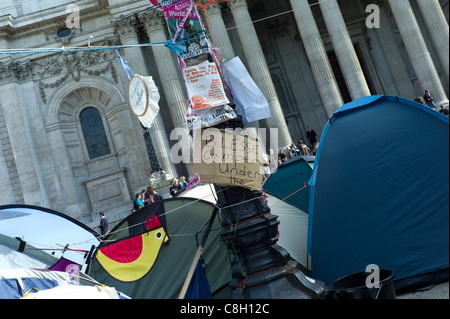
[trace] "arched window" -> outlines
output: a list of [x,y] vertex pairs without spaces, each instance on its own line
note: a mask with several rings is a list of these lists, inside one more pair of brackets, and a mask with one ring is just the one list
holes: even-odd
[[90,159],[92,159],[106,155],[111,153],[109,145],[103,123],[102,119],[99,112],[96,108],[92,107],[88,107],[81,112],[80,117],[81,125],[83,133],[86,146]]

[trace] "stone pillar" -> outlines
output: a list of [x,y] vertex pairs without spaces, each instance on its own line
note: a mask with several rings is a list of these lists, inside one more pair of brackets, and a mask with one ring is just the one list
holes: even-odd
[[[177,176],[177,172],[175,167],[169,157],[170,151],[170,146],[160,113],[159,113],[155,119],[150,129],[148,129],[157,157],[159,164],[167,174],[171,177]],[[115,32],[119,37],[123,45],[135,45],[139,44],[138,38],[135,27],[137,22],[136,16],[131,16],[131,17],[113,22]],[[148,75],[145,65],[145,61],[140,47],[125,48],[126,59],[128,64],[135,73],[144,76]]]
[[[27,103],[23,113],[29,126],[31,131],[30,138],[30,142],[34,155],[34,159],[41,185],[43,197],[48,203],[48,207],[72,216],[78,216],[83,209],[79,208],[76,194],[68,194],[67,185],[62,184],[57,172],[59,163],[53,160],[49,141],[45,129],[40,102],[36,93],[36,83],[30,78],[21,83],[21,97]],[[63,183],[66,184],[65,180]]]
[[353,100],[363,97],[371,95],[352,42],[338,4],[336,0],[319,1],[323,17],[329,34],[346,83]]
[[207,19],[211,35],[209,37],[212,43],[217,46],[217,55],[222,62],[223,60],[227,61],[235,57],[235,54],[222,16],[220,3],[214,3],[205,8]]
[[417,0],[417,3],[421,11],[431,37],[431,39],[437,49],[437,53],[445,74],[447,82],[448,84],[449,78],[449,26],[442,9],[438,0]]
[[[187,99],[185,96],[185,91],[181,84],[178,74],[178,70],[173,58],[173,53],[167,48],[163,46],[153,46],[152,48],[154,55],[157,68],[161,79],[164,92],[175,128],[185,129],[186,136],[181,137],[183,141],[192,141],[188,134],[186,119],[186,113],[188,105]],[[143,24],[151,43],[164,42],[167,40],[164,23],[165,20],[163,12],[158,10],[154,10],[149,12],[144,12],[139,14],[139,18]],[[185,163],[187,171],[190,173],[191,169],[190,163]]]
[[437,106],[446,102],[448,99],[444,90],[425,42],[410,4],[408,0],[388,0],[393,13],[402,38],[418,79],[422,87],[423,91],[419,95],[423,95],[425,89],[429,89],[434,97],[435,102]]
[[270,107],[271,113],[271,118],[266,119],[267,125],[271,128],[278,128],[278,146],[283,149],[293,142],[279,101],[276,92],[266,60],[262,49],[248,9],[246,0],[231,0],[230,7],[237,29],[242,46],[245,53],[246,59],[251,76],[266,98]]
[[393,95],[397,95],[412,99],[414,99],[417,95],[412,84],[408,71],[403,60],[402,55],[398,48],[398,43],[391,28],[391,24],[388,18],[389,15],[386,7],[380,7],[380,28],[374,29],[374,33],[379,42],[380,49],[383,53],[384,60],[380,63],[386,64],[386,67],[391,75],[395,89],[386,93]]
[[344,104],[329,61],[318,29],[308,2],[308,0],[291,0],[291,5],[294,11],[294,14],[306,53],[310,62],[311,67],[316,85],[327,117],[330,118],[337,109]]
[[2,105],[0,102],[0,195],[0,205],[16,204],[23,203],[22,193],[16,195],[15,192],[19,193],[20,187],[14,187],[15,185],[20,184],[17,174],[14,157],[13,155],[7,127],[5,122]]
[[11,145],[15,160],[17,171],[19,178],[25,204],[48,207],[49,203],[42,190],[42,185],[38,173],[34,153],[32,148],[32,144],[30,128],[27,119],[23,114],[26,112],[24,103],[22,101],[22,96],[19,84],[14,81],[2,85],[2,92],[8,92],[8,94],[2,96],[2,104],[5,120],[9,135]]

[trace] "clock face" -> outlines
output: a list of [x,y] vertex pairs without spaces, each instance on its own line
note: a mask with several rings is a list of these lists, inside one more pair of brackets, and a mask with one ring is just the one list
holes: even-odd
[[148,106],[148,91],[147,86],[144,80],[141,76],[136,76],[131,79],[129,86],[129,99],[130,105],[134,113],[138,116],[142,116],[146,113]]

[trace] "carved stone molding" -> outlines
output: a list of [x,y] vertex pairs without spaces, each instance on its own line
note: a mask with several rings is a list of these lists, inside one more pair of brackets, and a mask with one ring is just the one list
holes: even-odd
[[[101,76],[110,79],[118,84],[118,76],[113,62],[115,55],[111,49],[107,51],[87,51],[66,53],[50,56],[34,62],[34,70],[33,75],[34,79],[38,84],[41,98],[44,103],[47,103],[47,96],[50,91],[58,87],[67,80],[71,79],[78,82],[82,76]],[[111,40],[108,45],[113,45]]]
[[230,6],[232,10],[241,6],[243,6],[248,7],[247,0],[231,0],[230,2]]
[[31,79],[32,77],[33,63],[29,60],[22,63],[21,62],[13,61],[7,64],[0,62],[0,83],[4,82],[13,81],[20,81],[20,82]]
[[136,31],[136,27],[138,23],[137,17],[134,15],[127,17],[123,17],[125,16],[121,15],[119,20],[116,20],[111,22],[114,28],[114,33],[117,37],[123,41],[123,39],[129,37],[133,37],[133,38],[137,37]]
[[153,10],[151,11],[143,12],[139,14],[139,19],[143,25],[146,32],[149,33],[155,30],[160,29],[165,29],[165,21],[164,14],[162,11],[158,10]]

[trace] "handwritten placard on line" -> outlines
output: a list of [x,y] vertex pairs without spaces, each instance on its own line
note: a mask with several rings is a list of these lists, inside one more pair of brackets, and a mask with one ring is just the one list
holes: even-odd
[[200,174],[202,182],[210,183],[214,183],[227,186],[236,186],[260,191],[264,176],[261,153],[261,148],[258,140],[242,134],[229,130],[207,129],[200,134],[196,134],[196,139],[202,139],[193,144],[201,146],[200,152],[194,149],[194,159],[193,172]]

